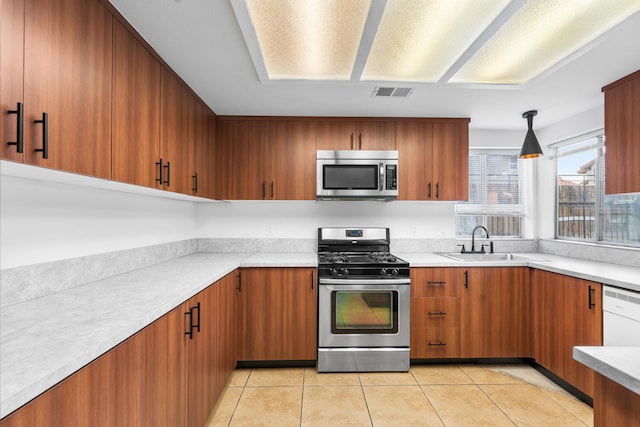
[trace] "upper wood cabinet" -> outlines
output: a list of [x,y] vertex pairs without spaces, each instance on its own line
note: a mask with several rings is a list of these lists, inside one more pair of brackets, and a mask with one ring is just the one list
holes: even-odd
[[316,360],[316,328],[317,322],[315,268],[247,268],[240,270],[238,322],[239,328],[238,359],[245,361],[290,360]]
[[[17,115],[6,113],[15,109],[18,102],[24,104],[24,156],[11,152],[16,146],[3,147],[2,157],[41,166],[105,178],[111,177],[111,104],[112,82],[112,16],[98,1],[72,0],[61,2],[44,2],[36,0],[24,0],[24,14],[21,1],[10,0],[2,3],[2,94],[4,139],[3,146],[17,137]],[[21,75],[20,49],[23,49],[23,67]],[[19,34],[23,21],[24,39]]]
[[379,120],[364,121],[346,120],[319,120],[317,124],[317,150],[396,150],[395,133],[395,122],[389,120],[385,121]]
[[398,200],[433,200],[437,201],[452,200],[468,200],[468,119],[421,119],[417,120],[397,121],[396,126],[396,145],[399,155],[399,195]]
[[112,140],[112,179],[118,181],[150,187],[158,187],[159,163],[160,125],[160,97],[161,65],[144,46],[137,41],[134,36],[118,22],[114,20],[114,62]]
[[253,120],[225,118],[217,121],[216,152],[216,198],[234,200],[315,200],[315,145],[316,123],[312,121],[298,120]]
[[551,371],[588,395],[593,397],[595,376],[592,370],[573,359],[573,346],[601,346],[603,341],[602,336],[602,288],[601,284],[532,268],[531,273],[532,350],[532,355],[539,364]]
[[24,93],[23,89],[24,61],[24,0],[5,0],[0,3],[0,105],[2,117],[0,123],[0,159],[5,159],[23,162],[23,148],[17,145],[19,139],[25,140],[20,134],[25,127],[20,125],[21,116],[18,112],[19,108],[24,108]]
[[640,171],[638,167],[640,160],[640,70],[602,88],[605,98],[605,145],[606,149],[605,164],[605,194],[612,194],[640,192]]

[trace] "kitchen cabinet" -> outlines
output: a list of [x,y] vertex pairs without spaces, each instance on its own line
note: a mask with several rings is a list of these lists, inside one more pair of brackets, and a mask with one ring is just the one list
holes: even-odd
[[159,159],[160,147],[160,91],[161,65],[145,47],[128,31],[114,19],[114,56],[112,142],[112,179],[118,181],[155,188],[159,177]]
[[465,268],[411,268],[411,358],[415,359],[434,358],[460,358],[461,319],[460,314],[461,304],[460,297],[465,278]]
[[[2,157],[40,166],[104,178],[111,177],[111,105],[112,83],[112,16],[98,1],[68,0],[63,2],[30,0],[20,1],[10,0],[2,3],[2,93],[4,142],[17,139],[17,115],[6,112],[16,110],[17,103],[24,104],[24,154],[15,153],[16,146],[3,147]],[[19,62],[22,48],[23,61]],[[24,36],[19,35],[22,26]]]
[[532,268],[531,272],[532,354],[536,362],[588,395],[594,396],[594,372],[573,359],[573,346],[602,346],[602,293],[601,284]]
[[349,120],[319,120],[317,126],[317,150],[396,150],[395,122],[390,120],[361,121]]
[[605,111],[605,145],[606,149],[605,162],[605,194],[612,194],[640,192],[640,172],[637,167],[640,162],[640,119],[640,70],[602,88],[604,93]]
[[[24,0],[5,0],[0,3],[0,104],[2,115],[0,126],[0,158],[10,160],[23,162],[23,149],[18,147],[18,140],[21,139],[20,134],[25,127],[20,124],[21,116],[18,112],[24,105],[23,77],[24,73],[24,13],[25,7]],[[10,141],[12,145],[7,144]]]
[[41,427],[96,426],[133,426],[140,425],[140,379],[141,343],[139,335],[135,335],[58,384],[10,415],[0,421],[0,427],[28,427],[37,426]]
[[[237,334],[236,327],[236,273],[230,273],[159,319],[24,406],[0,421],[0,427],[63,426],[188,426],[203,426],[236,365]],[[192,339],[187,333],[192,331]]]
[[468,278],[462,290],[461,301],[461,322],[462,326],[461,343],[461,357],[466,358],[517,357],[530,357],[530,294],[529,273],[527,267],[479,267],[468,269]]
[[530,322],[528,269],[523,267],[493,268],[412,268],[411,327],[411,358],[456,358],[529,357],[529,328]]
[[298,120],[249,120],[225,118],[217,121],[216,152],[216,196],[221,199],[236,200],[315,200],[315,145],[316,125],[314,121]]
[[197,195],[207,198],[214,199],[217,197],[216,190],[216,157],[218,153],[216,151],[216,124],[217,122],[215,113],[208,111],[205,117],[206,136],[203,141],[201,166],[203,173],[198,175],[197,184]]
[[417,119],[415,120],[399,120],[396,124],[396,145],[399,156],[399,193],[398,200],[432,200],[439,201],[468,200],[468,127],[469,119]]
[[317,294],[314,268],[245,268],[240,270],[238,310],[238,361],[310,360],[316,360],[316,308]]
[[600,374],[595,373],[595,392],[593,403],[594,427],[621,426],[626,426],[631,427],[635,426],[640,418],[640,395]]

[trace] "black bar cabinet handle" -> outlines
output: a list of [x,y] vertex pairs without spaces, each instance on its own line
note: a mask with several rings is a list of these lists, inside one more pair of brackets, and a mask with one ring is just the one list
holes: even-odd
[[43,159],[48,159],[48,113],[42,112],[42,120],[33,120],[37,124],[42,123],[42,148],[38,149],[34,149],[35,152],[42,152]]
[[189,316],[189,324],[188,331],[183,334],[190,336],[189,337],[189,339],[193,339],[193,335],[192,331],[193,327],[193,316],[192,309],[191,309],[183,314]]
[[359,133],[359,137],[358,139],[359,141],[358,145],[358,149],[361,150],[362,148],[362,133]]
[[435,186],[436,192],[435,197],[438,198],[439,198],[439,182],[436,182]]
[[468,270],[465,270],[464,274],[465,278],[464,287],[468,289],[469,285],[469,279]]
[[429,342],[431,341],[427,342],[427,346],[437,346],[441,347],[446,346],[446,343],[440,342],[442,341],[434,342]]
[[311,273],[311,288],[313,291],[314,287],[314,281],[315,283],[314,276],[315,276],[313,270]]
[[161,158],[158,160],[160,161],[155,163],[158,168],[159,172],[158,173],[159,177],[156,178],[156,183],[163,184],[163,159]]
[[262,198],[265,199],[266,197],[266,181],[263,181],[262,184]]
[[351,136],[351,149],[354,150],[354,134],[352,131]]
[[446,281],[426,281],[427,285],[445,285],[446,283]]
[[432,191],[431,192],[432,188],[432,184],[430,181],[428,184],[428,191],[427,198],[429,198],[429,200],[432,196],[431,197]]
[[445,315],[448,313],[441,311],[433,312],[429,311],[426,313],[430,316],[441,315]]
[[168,161],[165,167],[167,169],[167,173],[166,174],[167,178],[165,182],[164,183],[168,186],[166,187],[170,187],[170,162]]
[[8,142],[8,145],[16,145],[16,153],[23,153],[24,144],[23,143],[24,113],[23,104],[18,102],[17,105],[16,110],[9,110],[7,114],[16,114],[17,118],[16,141],[14,142]]
[[236,290],[239,292],[241,292],[242,285],[241,272],[238,272],[237,277],[237,285]]
[[192,177],[194,185],[192,188],[192,190],[194,193],[198,193],[198,174],[196,171],[195,173]]
[[194,325],[192,326],[196,328],[197,332],[200,332],[200,320],[201,304],[199,301],[196,306],[192,307],[192,311],[193,309],[197,309],[197,323]]
[[593,301],[593,294],[594,294],[596,289],[594,287],[590,286],[588,288],[588,308],[591,309],[595,307],[596,305]]
[[274,197],[274,181],[271,181],[271,197],[269,198],[273,199]]

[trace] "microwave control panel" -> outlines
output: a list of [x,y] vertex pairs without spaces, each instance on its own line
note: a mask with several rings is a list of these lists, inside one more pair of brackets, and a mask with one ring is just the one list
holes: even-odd
[[386,165],[386,175],[385,182],[386,190],[397,190],[397,165]]

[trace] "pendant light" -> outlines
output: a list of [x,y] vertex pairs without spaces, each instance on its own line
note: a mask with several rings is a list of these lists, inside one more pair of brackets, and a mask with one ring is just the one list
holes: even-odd
[[537,114],[537,110],[531,110],[526,112],[522,116],[527,119],[528,123],[528,130],[520,153],[519,158],[525,159],[530,158],[535,158],[544,155],[532,128],[533,117]]

